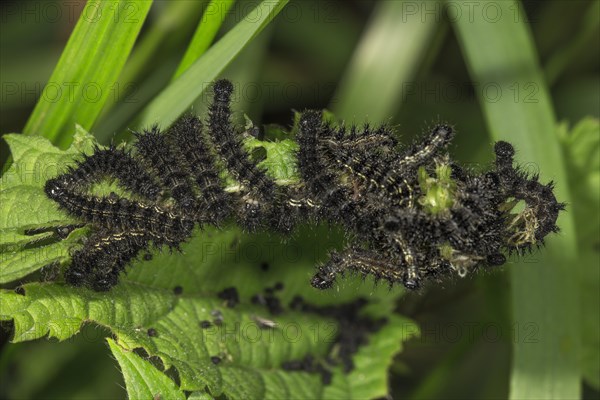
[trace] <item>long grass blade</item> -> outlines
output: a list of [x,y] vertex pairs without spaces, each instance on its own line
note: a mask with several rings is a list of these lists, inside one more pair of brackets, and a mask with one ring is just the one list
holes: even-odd
[[[562,201],[570,202],[565,165],[556,133],[556,124],[547,87],[537,59],[531,36],[526,24],[526,15],[518,2],[511,1],[483,1],[475,11],[468,2],[448,2],[450,15],[457,33],[472,80],[479,85],[479,98],[491,136],[497,140],[508,140],[516,146],[518,160],[530,162],[529,167],[540,170],[542,180],[554,180],[557,184],[557,197]],[[513,367],[510,385],[510,398],[517,399],[579,398],[580,392],[580,371],[578,360],[580,346],[577,285],[576,241],[572,213],[566,211],[558,221],[562,233],[548,240],[545,250],[511,266],[512,302],[514,325]]]
[[112,86],[118,78],[143,24],[152,2],[144,0],[114,0],[108,1],[90,0],[86,5],[53,73],[44,89],[38,102],[23,131],[26,134],[41,135],[62,146],[70,143],[76,123],[87,129],[90,129],[103,107],[111,91]]

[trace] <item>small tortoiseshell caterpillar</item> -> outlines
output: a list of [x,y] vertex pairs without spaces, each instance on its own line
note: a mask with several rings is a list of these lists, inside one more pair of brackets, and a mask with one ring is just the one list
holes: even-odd
[[140,157],[150,171],[158,177],[163,187],[167,188],[171,196],[180,208],[197,210],[197,206],[189,177],[189,173],[183,159],[182,155],[169,145],[167,141],[167,136],[162,134],[156,125],[149,130],[145,130],[140,133],[136,133],[137,140],[135,146],[139,159]]
[[74,252],[71,266],[65,274],[65,281],[75,286],[88,286],[97,291],[106,291],[118,283],[118,277],[120,273],[130,261],[138,256],[139,252],[148,247],[151,236],[142,231],[119,232],[115,233],[102,230],[91,236],[81,249]]
[[153,201],[157,199],[161,191],[156,179],[141,167],[140,163],[127,153],[111,146],[109,149],[101,149],[96,147],[93,154],[84,158],[78,162],[76,167],[70,167],[67,175],[71,177],[71,182],[78,182],[78,184],[85,184],[96,183],[102,180],[103,177],[108,176],[116,178],[121,186],[125,189]]
[[194,221],[177,209],[162,207],[156,204],[130,200],[120,197],[113,193],[109,196],[95,196],[79,193],[64,182],[68,179],[68,175],[46,181],[46,194],[74,216],[82,219],[88,223],[118,232],[135,231],[146,232],[153,237],[155,243],[166,244],[174,248],[181,242],[188,238],[194,225]]
[[[191,236],[195,226],[219,225],[231,218],[250,232],[265,228],[288,234],[298,221],[326,221],[342,225],[350,240],[348,248],[331,254],[329,261],[319,267],[312,280],[314,288],[325,289],[333,286],[338,276],[350,271],[386,280],[390,285],[400,283],[409,289],[418,289],[425,280],[439,280],[447,276],[464,276],[482,266],[502,265],[506,260],[505,253],[522,252],[542,243],[547,234],[559,231],[556,222],[559,212],[566,207],[554,197],[552,183],[543,185],[514,166],[514,149],[509,143],[500,141],[495,144],[496,164],[492,171],[477,173],[462,168],[451,160],[445,149],[455,135],[454,128],[445,124],[438,124],[421,140],[406,148],[399,146],[390,127],[335,127],[324,122],[320,111],[304,111],[299,119],[297,160],[301,183],[285,186],[279,185],[253,162],[244,149],[242,131],[233,125],[230,106],[234,86],[227,79],[214,83],[214,96],[204,125],[196,116],[184,116],[163,134],[156,126],[137,134],[133,154],[116,148],[96,149],[63,174],[46,182],[46,194],[70,214],[93,227],[93,233],[79,250],[75,251],[65,277],[69,284],[105,291],[117,284],[120,273],[128,263],[151,246],[176,248]],[[114,179],[131,198],[117,195],[99,196],[89,193],[90,186],[104,178]],[[221,173],[223,169],[238,183],[238,190],[226,191]],[[525,204],[522,212],[511,214],[518,201]]]
[[230,196],[225,192],[225,186],[219,177],[219,170],[217,166],[217,157],[214,153],[209,141],[204,132],[201,121],[197,118],[189,116],[184,116],[175,123],[167,132],[167,137],[171,144],[185,161],[186,167],[197,186],[204,193],[198,200],[200,209],[211,210],[211,214],[206,216],[207,222],[213,225],[220,225],[233,213]]
[[[311,111],[301,115],[299,139],[299,168],[310,197],[326,218],[343,225],[346,230],[354,234],[355,239],[345,251],[333,254],[327,263],[319,268],[312,281],[314,287],[324,289],[331,287],[339,273],[354,271],[393,283],[403,283],[409,290],[418,288],[424,278],[437,278],[454,273],[462,276],[482,265],[495,266],[507,261],[502,252],[522,251],[542,242],[543,237],[558,230],[556,220],[564,205],[556,201],[550,184],[545,186],[538,183],[537,176],[531,177],[513,167],[513,147],[504,141],[496,144],[497,170],[481,174],[469,173],[450,161],[449,155],[441,153],[455,134],[453,128],[447,125],[438,125],[420,142],[413,145],[406,151],[387,151],[367,146],[348,146],[343,136],[324,123],[318,113]],[[515,201],[525,201],[525,210],[517,215],[509,215]]]
[[229,80],[219,80],[214,85],[214,102],[209,106],[208,126],[213,143],[227,170],[245,189],[244,196],[238,201],[237,212],[237,220],[246,230],[251,232],[263,228],[266,220],[269,227],[284,233],[289,233],[295,225],[294,211],[288,199],[288,193],[286,188],[278,187],[273,179],[267,176],[265,172],[257,167],[243,148],[243,138],[240,131],[231,125],[231,116],[230,103],[234,85]]

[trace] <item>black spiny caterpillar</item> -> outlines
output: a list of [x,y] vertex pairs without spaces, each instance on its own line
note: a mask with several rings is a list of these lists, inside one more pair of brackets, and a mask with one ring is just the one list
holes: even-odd
[[[352,271],[416,289],[427,279],[437,280],[450,275],[463,276],[479,267],[501,265],[506,261],[505,253],[523,252],[541,244],[548,233],[559,231],[555,221],[565,204],[556,201],[552,183],[544,185],[514,166],[512,145],[502,141],[495,144],[496,164],[492,171],[477,173],[461,168],[444,151],[456,132],[450,125],[437,125],[420,141],[405,149],[399,147],[389,127],[336,128],[324,122],[320,112],[308,111],[301,113],[297,138],[299,145],[297,157],[301,180],[298,185],[280,186],[253,162],[243,148],[241,131],[232,125],[230,103],[233,87],[228,80],[220,80],[214,84],[214,100],[210,106],[205,128],[196,116],[184,116],[163,134],[157,127],[138,133],[133,154],[115,148],[97,149],[64,174],[46,182],[45,193],[71,215],[92,226],[93,232],[83,247],[75,251],[65,277],[69,284],[105,291],[117,284],[120,272],[144,250],[165,245],[175,249],[190,237],[196,225],[219,225],[232,218],[247,231],[270,229],[288,234],[299,221],[324,221],[342,225],[351,243],[344,251],[331,253],[329,261],[319,267],[311,282],[314,288],[329,289],[340,274]],[[116,195],[96,196],[89,193],[91,185],[106,177],[116,179],[122,188],[138,201]],[[227,191],[220,174],[222,168],[239,183],[240,191]],[[524,203],[523,211],[514,214],[510,212],[519,201]]]

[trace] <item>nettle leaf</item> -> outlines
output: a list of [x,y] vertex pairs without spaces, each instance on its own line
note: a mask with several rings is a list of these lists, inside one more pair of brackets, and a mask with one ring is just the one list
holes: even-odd
[[[259,167],[264,168],[268,174],[272,177],[280,184],[284,185],[298,183],[299,179],[299,173],[297,169],[296,154],[299,148],[298,144],[294,141],[292,133],[296,130],[299,118],[295,118],[294,125],[289,132],[278,125],[272,124],[264,126],[264,137],[269,140],[260,140],[247,133],[244,143],[245,148],[254,159]],[[256,132],[260,129],[254,126],[253,122],[245,115],[244,117],[246,121],[245,132]]]
[[254,150],[262,148],[266,153],[266,158],[258,163],[259,167],[263,167],[281,184],[295,183],[298,179],[298,172],[295,163],[295,153],[299,148],[297,143],[290,139],[285,139],[274,142],[261,141],[255,138],[251,137],[245,141],[245,147],[251,152]]
[[567,123],[560,124],[558,130],[568,164],[570,176],[579,179],[575,181],[576,189],[583,188],[588,197],[593,197],[597,198],[600,191],[600,124],[597,118],[588,117],[581,120],[573,127],[569,131]]
[[[316,306],[347,303],[361,297],[369,301],[361,311],[372,318],[389,317],[402,290],[366,284],[358,277],[343,280],[337,288],[324,292],[313,289],[309,282],[316,264],[326,258],[328,252],[343,245],[342,235],[326,227],[301,226],[289,239],[268,233],[247,235],[234,225],[222,229],[210,228],[196,231],[192,239],[183,245],[180,253],[155,251],[151,259],[139,260],[129,267],[117,286],[107,293],[98,293],[82,288],[73,288],[59,281],[22,283],[18,291],[0,290],[0,320],[14,320],[13,343],[46,337],[64,340],[78,333],[83,324],[94,324],[108,328],[114,336],[109,345],[122,368],[130,398],[146,397],[177,398],[182,390],[193,393],[189,398],[209,398],[223,395],[229,398],[312,398],[332,397],[359,398],[384,396],[387,392],[387,367],[405,339],[418,332],[414,323],[393,316],[354,357],[355,370],[346,375],[339,366],[333,368],[333,383],[324,386],[321,374],[283,370],[284,362],[300,360],[309,355],[320,361],[329,355],[340,328],[337,320],[314,312],[293,311],[289,304],[298,295]],[[43,138],[9,135],[7,139],[13,153],[14,162],[3,177],[1,191],[3,218],[0,226],[2,261],[0,272],[1,282],[14,282],[52,262],[66,266],[69,262],[69,252],[87,233],[87,228],[75,229],[64,239],[47,244],[48,232],[28,236],[28,230],[77,223],[46,198],[43,189],[44,181],[61,172],[83,152],[93,151],[94,139],[79,129],[72,147],[65,151],[58,150]],[[283,138],[272,143],[249,139],[249,147],[265,147],[267,154],[262,164],[278,181],[293,180],[295,142]],[[284,288],[275,294],[281,305],[281,312],[275,314],[267,307],[251,300],[276,284]],[[234,286],[239,293],[240,303],[231,308],[219,295],[222,290]],[[30,194],[25,204],[19,191]],[[178,387],[171,378],[177,376]]]
[[185,399],[184,393],[177,387],[173,381],[159,371],[150,363],[133,352],[124,350],[111,339],[107,339],[110,349],[121,367],[125,382],[128,395],[130,399],[140,399],[144,398],[149,399],[153,398],[166,399]]
[[359,399],[387,397],[388,392],[388,383],[386,378],[392,359],[388,358],[381,359],[372,355],[377,354],[385,354],[389,355],[399,353],[402,347],[402,342],[419,335],[419,330],[411,320],[397,316],[391,316],[387,325],[371,337],[369,345],[362,348],[354,357],[355,368],[350,374],[345,374],[340,370],[336,371],[332,384],[325,389],[324,398],[329,399]]
[[568,206],[574,213],[576,223],[579,252],[581,315],[581,328],[583,352],[582,363],[582,370],[585,380],[596,389],[600,388],[600,332],[597,328],[600,323],[600,318],[597,312],[597,305],[600,301],[600,271],[597,267],[600,263],[600,254],[598,250],[600,233],[600,214],[598,207],[600,200],[600,126],[598,118],[584,118],[570,129],[566,123],[559,125],[558,133],[562,143],[568,168],[570,186],[573,193],[573,204]]
[[63,151],[53,146],[47,139],[40,137],[30,137],[18,134],[10,134],[4,136],[11,150],[13,162],[2,176],[0,184],[0,283],[6,283],[19,279],[44,266],[53,262],[64,263],[68,260],[69,249],[79,240],[82,234],[81,230],[75,230],[63,242],[47,244],[46,240],[53,236],[51,231],[34,234],[27,234],[28,230],[61,226],[78,223],[59,209],[56,203],[49,199],[43,191],[44,183],[50,178],[65,170],[68,164],[72,164],[74,159],[84,153],[92,152],[95,141],[84,129],[78,126],[75,133],[73,143],[68,150]]
[[[251,154],[256,153],[260,150],[264,151],[263,159],[258,159],[258,166],[266,169],[267,173],[272,177],[280,184],[285,185],[298,183],[300,178],[296,160],[296,155],[299,149],[299,145],[294,139],[299,127],[298,125],[300,120],[301,112],[294,112],[293,125],[289,131],[284,129],[281,125],[269,124],[264,127],[264,137],[270,140],[260,140],[255,137],[248,135],[245,140],[244,145],[247,151]],[[340,121],[336,120],[334,114],[327,110],[323,110],[322,115],[323,121],[328,123],[332,126],[336,127],[340,125]],[[246,115],[244,115],[246,122],[246,132],[253,132],[259,130]]]

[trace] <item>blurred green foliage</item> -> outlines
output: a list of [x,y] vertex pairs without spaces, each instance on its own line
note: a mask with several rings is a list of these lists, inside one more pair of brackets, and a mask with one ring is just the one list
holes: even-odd
[[[292,0],[266,28],[213,73],[228,77],[237,84],[236,110],[244,110],[252,121],[292,125],[292,110],[329,107],[337,117],[360,123],[387,121],[397,125],[402,140],[407,142],[435,120],[450,120],[459,132],[452,151],[457,158],[473,165],[491,162],[491,142],[503,138],[518,142],[518,160],[540,170],[543,180],[556,179],[560,192],[570,199],[565,233],[540,252],[519,260],[514,256],[506,268],[473,278],[451,282],[423,293],[405,295],[398,303],[396,311],[417,321],[423,335],[409,343],[391,367],[391,392],[394,398],[499,398],[559,394],[598,398],[598,257],[600,249],[598,203],[598,120],[600,107],[600,18],[598,1],[455,2]],[[219,29],[215,41],[225,36],[258,2],[240,0],[228,9],[213,6],[219,2],[154,1],[123,69],[117,68],[102,104],[94,103],[95,111],[85,127],[104,143],[129,138],[129,129],[161,117],[141,114],[181,72],[183,56],[203,54],[206,48],[193,37],[203,15]],[[2,89],[0,133],[23,132],[43,89],[50,79],[85,2],[23,1],[0,4],[0,61]],[[108,398],[125,396],[122,379],[97,328],[89,327],[76,340],[63,343],[33,342],[9,346],[10,325],[1,333],[0,398]],[[209,84],[204,81],[184,86],[196,94],[174,92],[167,102],[155,104],[153,113],[184,97],[175,107],[201,113],[207,101],[199,89]],[[554,389],[541,384],[559,361],[535,357],[560,351],[572,371],[563,383],[558,373]],[[56,130],[28,132],[54,138],[56,144],[67,144],[75,127],[65,125]],[[583,339],[580,354],[577,345],[543,329],[561,323],[569,335],[579,333]],[[61,99],[68,99],[69,84],[51,81],[63,91]],[[8,149],[2,142],[0,162],[8,161]],[[555,309],[569,321],[552,321]],[[544,261],[559,250],[564,258]],[[580,395],[578,376],[585,378]],[[593,117],[583,125],[577,123],[587,116]],[[504,35],[495,35],[505,23]],[[530,297],[539,299],[524,307]],[[516,358],[511,352],[523,348]]]

